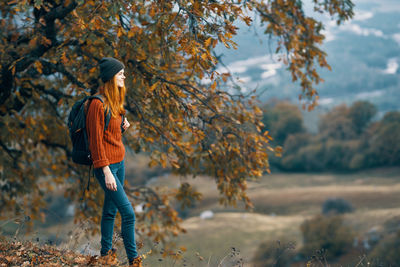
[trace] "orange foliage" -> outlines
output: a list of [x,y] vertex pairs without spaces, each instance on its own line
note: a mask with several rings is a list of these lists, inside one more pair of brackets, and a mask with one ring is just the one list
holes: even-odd
[[[294,81],[301,80],[302,96],[309,100],[312,108],[317,95],[312,85],[321,81],[315,66],[328,67],[325,54],[319,47],[324,38],[321,23],[304,14],[301,0],[241,1],[213,1],[209,0],[95,1],[91,0],[41,1],[1,1],[0,32],[0,99],[1,135],[0,140],[1,178],[0,213],[3,217],[10,213],[24,213],[34,219],[39,218],[39,210],[44,204],[43,195],[56,185],[68,185],[65,196],[79,202],[78,192],[83,188],[83,172],[69,160],[71,148],[65,123],[68,112],[76,99],[99,86],[97,65],[100,58],[107,56],[116,57],[125,63],[127,98],[125,107],[134,129],[125,133],[126,145],[139,150],[150,152],[152,165],[171,166],[174,172],[183,175],[213,175],[221,195],[221,203],[235,205],[237,201],[243,201],[249,209],[252,204],[246,193],[246,179],[259,176],[269,171],[268,152],[275,149],[270,146],[270,136],[262,131],[261,113],[254,98],[230,94],[221,88],[229,85],[230,74],[220,74],[215,71],[218,60],[212,52],[219,42],[229,48],[237,46],[231,39],[237,34],[236,21],[243,21],[248,25],[252,24],[247,11],[255,12],[266,26],[266,34],[277,38],[279,45],[277,51],[286,50],[281,58],[288,66]],[[148,189],[132,188],[131,198],[136,201],[144,200],[151,205],[147,206],[147,215],[139,218],[138,228],[156,240],[164,240],[166,235],[184,231],[179,226],[179,218],[167,199],[176,196],[185,201],[187,193],[198,198],[194,192],[181,190],[189,187],[182,187],[178,192],[155,192]],[[313,0],[315,7],[322,12],[328,12],[339,23],[353,16],[351,0]],[[86,202],[80,206],[75,219],[79,221],[100,216],[99,201],[101,194],[100,187],[93,188],[86,195]]]

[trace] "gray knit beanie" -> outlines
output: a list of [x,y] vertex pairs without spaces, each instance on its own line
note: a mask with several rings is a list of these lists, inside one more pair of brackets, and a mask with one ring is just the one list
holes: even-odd
[[106,82],[113,78],[114,74],[115,75],[121,70],[125,67],[123,63],[116,59],[111,57],[105,57],[100,60],[100,76],[103,82]]

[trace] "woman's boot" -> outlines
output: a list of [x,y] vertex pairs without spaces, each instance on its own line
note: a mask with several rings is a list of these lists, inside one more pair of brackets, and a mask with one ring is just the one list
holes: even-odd
[[117,249],[113,248],[106,253],[108,254],[102,255],[100,257],[100,261],[105,264],[116,264],[117,262],[117,257],[116,253]]
[[131,260],[129,260],[129,266],[132,267],[142,267],[142,260],[143,260],[141,256],[139,256]]

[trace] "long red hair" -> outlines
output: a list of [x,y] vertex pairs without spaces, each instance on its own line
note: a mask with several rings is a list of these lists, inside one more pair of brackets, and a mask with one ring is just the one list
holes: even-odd
[[114,77],[105,83],[104,86],[100,87],[99,92],[104,98],[104,102],[105,108],[107,112],[110,111],[112,116],[115,117],[125,113],[124,105],[125,101],[126,90],[125,86],[121,87],[118,86],[116,80],[116,76],[114,76]]

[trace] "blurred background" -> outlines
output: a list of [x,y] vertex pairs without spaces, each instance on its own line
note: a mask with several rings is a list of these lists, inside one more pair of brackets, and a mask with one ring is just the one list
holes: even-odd
[[[153,255],[148,258],[149,266],[230,266],[304,266],[309,262],[317,264],[327,261],[333,266],[377,266],[400,266],[400,118],[400,0],[355,0],[355,17],[340,27],[326,17],[325,40],[323,48],[327,53],[332,70],[321,70],[321,75],[325,82],[316,86],[320,104],[312,111],[303,110],[297,97],[299,85],[293,82],[284,65],[273,56],[274,48],[273,42],[265,37],[261,26],[246,27],[240,24],[239,34],[233,39],[238,45],[238,50],[229,50],[219,47],[216,52],[222,62],[218,71],[230,71],[243,93],[256,89],[264,115],[263,119],[266,129],[270,129],[274,144],[282,146],[284,151],[282,157],[271,156],[271,174],[267,174],[256,182],[249,182],[249,196],[254,203],[254,212],[248,212],[240,204],[236,207],[225,207],[218,204],[218,193],[213,179],[208,177],[184,178],[171,175],[168,169],[148,168],[149,158],[144,154],[127,153],[127,179],[132,185],[146,184],[153,187],[177,188],[183,180],[188,179],[194,188],[203,194],[203,200],[184,210],[176,206],[187,232],[174,239],[178,247],[182,246],[183,259],[179,263]],[[85,239],[85,235],[70,239],[72,233],[82,227],[73,224],[74,207],[60,194],[56,193],[47,197],[46,201],[52,205],[45,211],[47,223],[38,223],[35,235],[38,241],[54,244],[70,246],[83,253],[96,254],[99,248],[95,241]],[[3,232],[9,235],[18,235],[19,224],[4,223]],[[123,251],[122,238],[116,237],[117,246]],[[135,203],[137,212],[141,212],[141,203]]]

